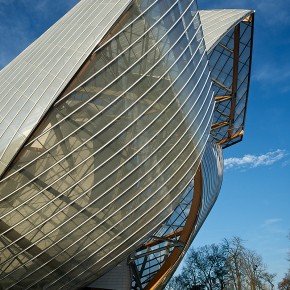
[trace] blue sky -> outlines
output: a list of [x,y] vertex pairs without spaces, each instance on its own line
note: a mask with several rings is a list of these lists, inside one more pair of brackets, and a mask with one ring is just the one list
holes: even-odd
[[203,9],[236,8],[256,10],[252,74],[244,140],[224,151],[225,165],[225,171],[222,189],[218,200],[193,244],[197,246],[207,243],[219,242],[225,237],[240,236],[245,242],[245,246],[255,250],[262,256],[270,271],[278,274],[276,280],[280,280],[284,273],[290,266],[286,259],[290,246],[290,242],[287,238],[290,228],[290,109],[290,1],[280,0],[223,0],[219,1],[199,0],[199,7]]
[[[286,260],[290,242],[287,238],[290,228],[290,173],[290,54],[289,50],[290,42],[290,1],[284,0],[199,0],[199,6],[204,9],[217,8],[236,8],[251,9],[256,10],[254,50],[251,85],[246,124],[245,135],[242,142],[225,150],[225,162],[226,166],[223,185],[219,199],[193,244],[197,246],[220,241],[225,237],[240,236],[245,242],[246,247],[256,250],[262,256],[270,271],[278,273],[277,280],[281,279],[289,264]],[[0,0],[0,70],[56,21],[78,1],[74,0]]]

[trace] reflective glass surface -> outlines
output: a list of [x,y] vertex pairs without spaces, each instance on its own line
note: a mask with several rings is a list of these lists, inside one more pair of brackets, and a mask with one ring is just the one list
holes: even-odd
[[54,104],[11,166],[0,185],[1,249],[2,254],[0,280],[7,289],[31,289],[44,286],[50,289],[72,289],[86,285],[119,263],[143,241],[163,221],[172,213],[195,173],[204,147],[208,138],[213,110],[213,104],[210,74],[195,1],[164,1],[136,1],[112,28],[108,36],[90,57],[68,87]]
[[[215,108],[213,123],[210,140],[221,144],[225,148],[242,140],[243,132],[245,124],[245,119],[249,88],[250,75],[251,65],[252,47],[253,40],[252,35],[254,16],[252,16],[241,22],[226,35],[223,38],[214,49],[209,56],[211,71],[212,71],[213,85],[217,102]],[[235,46],[235,33],[238,34],[238,39],[237,46]],[[238,54],[235,62],[235,54]],[[236,69],[236,77],[234,71]],[[238,33],[236,29],[238,28]]]
[[[179,238],[188,220],[190,210],[193,205],[193,198],[196,193],[194,189],[194,181],[193,179],[184,191],[182,198],[172,214],[167,220],[163,222],[161,227],[154,232],[150,238],[132,255],[130,256],[129,263],[132,269],[133,277],[131,289],[133,290],[144,289],[146,286],[155,276],[176,247],[182,249],[180,256],[181,258],[198,232],[214,204],[219,194],[222,182],[223,172],[223,161],[222,150],[220,146],[212,143],[208,143],[201,161],[202,183],[202,199],[197,220],[192,233],[187,243],[180,243]],[[177,262],[166,276],[167,282],[172,274],[173,274],[181,259]]]

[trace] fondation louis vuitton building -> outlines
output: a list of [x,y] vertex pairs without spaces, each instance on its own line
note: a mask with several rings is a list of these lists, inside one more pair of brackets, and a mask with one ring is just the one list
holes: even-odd
[[217,10],[199,11],[195,0],[81,0],[77,5],[0,72],[0,280],[0,289],[113,289],[117,290],[136,289],[162,289],[170,278],[205,220],[219,193],[223,174],[222,150],[242,140],[243,136],[249,86],[254,19],[253,10]]

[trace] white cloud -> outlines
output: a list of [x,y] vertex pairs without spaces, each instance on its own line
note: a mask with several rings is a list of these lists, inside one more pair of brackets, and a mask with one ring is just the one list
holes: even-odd
[[268,63],[261,66],[253,72],[253,79],[262,82],[278,83],[282,83],[288,80],[290,76],[290,74],[289,67],[290,63],[278,64],[274,62],[270,63],[268,61]]
[[276,224],[282,221],[282,219],[278,218],[273,218],[265,220],[263,225],[266,226],[267,226],[271,225]]
[[287,231],[283,225],[284,223],[283,219],[279,218],[271,218],[264,220],[264,222],[262,223],[262,227],[264,231],[264,233],[267,233],[272,235],[281,236],[287,237],[288,229]]
[[244,168],[252,168],[260,166],[269,166],[282,159],[288,154],[285,150],[277,149],[279,150],[267,152],[268,153],[256,156],[255,155],[247,154],[240,158],[232,157],[234,158],[228,158],[224,160],[225,169],[233,168],[237,169]]

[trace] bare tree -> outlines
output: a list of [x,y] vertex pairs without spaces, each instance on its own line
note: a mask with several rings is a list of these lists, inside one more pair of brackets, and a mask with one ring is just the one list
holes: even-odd
[[[278,289],[281,290],[290,290],[290,269],[288,269],[288,271],[285,275],[282,280],[278,285]],[[288,260],[290,263],[290,252],[288,252]],[[290,241],[290,232],[288,236],[288,237]]]
[[242,263],[241,258],[244,248],[242,244],[242,240],[238,237],[235,237],[230,240],[226,239],[224,241],[227,251],[227,264],[230,277],[229,281],[233,289],[238,290],[242,290],[242,273],[241,271],[242,267]]
[[172,281],[175,285],[169,283],[167,289],[177,289],[181,286],[182,289],[198,289],[217,290],[221,290],[226,289],[227,277],[227,273],[226,262],[227,264],[226,252],[222,245],[217,245],[214,244],[201,247],[197,249],[191,249],[188,254],[181,274],[175,277]]
[[255,252],[244,247],[242,240],[238,237],[235,237],[229,240],[225,239],[225,244],[227,245],[228,253],[228,266],[231,280],[232,288],[236,290],[248,289],[252,290],[269,289],[273,289],[273,280],[276,274],[271,274],[267,272],[266,266],[263,262],[262,257]]
[[190,250],[185,260],[185,265],[182,270],[181,274],[173,278],[165,289],[172,290],[187,289],[191,290],[195,289],[208,290],[270,290],[274,288],[273,281],[275,274],[268,273],[266,267],[263,262],[261,257],[255,252],[245,248],[241,239],[237,237],[230,239],[225,239],[222,243],[218,244],[207,245],[199,248]]
[[288,272],[287,272],[282,280],[278,285],[278,289],[281,290],[290,290],[290,270],[289,268]]

